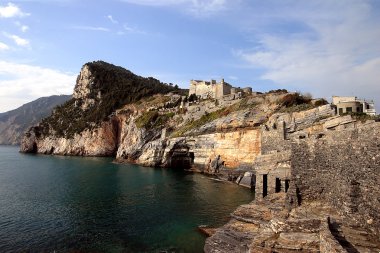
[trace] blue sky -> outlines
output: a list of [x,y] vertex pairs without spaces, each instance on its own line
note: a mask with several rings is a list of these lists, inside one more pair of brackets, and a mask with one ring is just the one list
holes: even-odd
[[93,1],[85,0],[26,0],[0,1],[0,112],[10,110],[39,97],[57,94],[71,94],[81,67],[84,63],[95,60],[103,60],[126,68],[141,76],[153,76],[165,82],[175,83],[182,87],[187,87],[190,79],[225,79],[235,86],[251,86],[253,90],[264,91],[272,89],[283,88],[293,91],[309,92],[316,97],[330,97],[334,95],[354,95],[369,99],[374,99],[380,110],[380,1],[374,0],[223,0],[106,0]]

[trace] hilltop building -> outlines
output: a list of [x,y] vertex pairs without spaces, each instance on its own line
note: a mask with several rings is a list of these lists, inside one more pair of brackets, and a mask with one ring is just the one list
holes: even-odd
[[242,93],[252,93],[252,88],[248,87],[249,88],[244,88],[242,89],[233,87],[233,86],[226,82],[225,82],[223,78],[219,83],[215,80],[208,81],[196,80],[191,80],[190,83],[189,96],[193,94],[203,99],[210,98],[219,99],[226,95]]
[[367,101],[363,99],[358,99],[357,97],[353,96],[347,96],[349,97],[341,96],[333,96],[332,99],[332,103],[335,107],[336,105],[336,110],[339,115],[346,113],[352,113],[350,112],[359,113],[365,113],[372,116],[375,116],[376,114],[375,106],[373,101]]

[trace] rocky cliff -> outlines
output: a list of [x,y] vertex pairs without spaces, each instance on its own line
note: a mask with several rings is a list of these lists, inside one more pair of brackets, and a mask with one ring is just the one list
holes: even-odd
[[223,169],[228,169],[249,167],[261,151],[261,127],[273,113],[285,109],[297,110],[303,106],[314,107],[310,100],[295,93],[289,93],[283,90],[269,92],[264,94],[247,94],[243,97],[227,96],[218,100],[208,99],[204,100],[188,101],[182,90],[163,84],[152,78],[139,77],[127,70],[101,61],[84,64],[77,79],[72,99],[56,109],[52,115],[26,133],[21,146],[21,152],[34,152],[46,154],[96,156],[113,156],[120,162],[133,162],[149,166],[174,167],[189,168],[210,173],[222,172]]
[[21,144],[21,152],[34,152],[48,154],[92,156],[114,156],[118,148],[118,144],[120,135],[121,118],[115,117],[115,110],[122,105],[135,102],[142,98],[151,96],[158,93],[166,93],[171,91],[180,92],[180,90],[164,84],[153,78],[145,78],[135,75],[131,72],[120,67],[100,61],[88,63],[83,66],[77,80],[72,98],[64,104],[56,108],[52,115],[42,120],[38,125],[31,128],[25,135]]
[[50,115],[55,107],[62,104],[72,97],[68,95],[61,95],[57,96],[43,97],[23,105],[17,109],[3,113],[0,113],[0,144],[11,145],[16,145],[20,144],[23,135],[26,130],[39,122],[44,118]]

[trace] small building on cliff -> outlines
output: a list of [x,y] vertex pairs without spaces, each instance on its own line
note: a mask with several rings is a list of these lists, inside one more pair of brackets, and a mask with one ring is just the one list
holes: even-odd
[[198,80],[190,80],[189,96],[193,94],[203,99],[210,98],[219,99],[226,95],[237,94],[240,92],[240,94],[245,93],[252,93],[252,88],[248,87],[249,88],[242,88],[244,89],[234,87],[230,84],[226,82],[225,82],[223,78],[219,83],[215,80],[208,81]]
[[360,99],[355,96],[333,96],[332,99],[332,103],[336,108],[336,110],[337,114],[341,115],[345,113],[364,113],[373,116],[377,115],[376,114],[375,106],[373,101],[369,101],[362,99]]

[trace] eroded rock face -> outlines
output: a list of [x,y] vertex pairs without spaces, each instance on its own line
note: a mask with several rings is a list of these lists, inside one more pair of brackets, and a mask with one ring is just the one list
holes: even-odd
[[[143,130],[137,128],[131,124],[126,123],[125,127],[123,127],[121,141],[117,154],[117,159],[131,159],[140,164],[148,166],[157,166],[170,167],[173,153],[184,152],[188,152],[188,156],[192,158],[192,166],[196,169],[204,172],[211,173],[214,171],[210,166],[212,161],[219,156],[225,167],[230,168],[235,168],[244,164],[250,164],[260,152],[260,134],[259,130],[239,130],[227,133],[217,133],[195,136],[197,137],[183,137],[167,139],[163,140],[159,138],[160,132],[150,133],[150,134]],[[181,146],[181,150],[179,150],[178,146]],[[151,141],[148,139],[156,139]],[[187,146],[187,150],[183,149]]]
[[95,99],[89,97],[90,94],[93,88],[95,78],[88,65],[84,65],[81,70],[79,75],[77,79],[77,82],[74,89],[73,98],[82,101],[81,108],[82,110],[86,110],[90,107],[94,105],[95,101]]
[[161,131],[157,130],[152,130],[148,131],[143,128],[138,128],[134,122],[138,115],[136,111],[134,114],[120,117],[120,136],[117,153],[115,158],[120,161],[124,160],[130,162],[137,162],[143,165],[148,166],[158,166],[161,160],[157,152],[162,152],[164,146],[160,140],[156,140],[161,136]]
[[27,134],[23,139],[21,143],[20,150],[25,153],[37,153],[37,142],[36,138],[35,133],[34,131],[29,132],[31,133],[27,133]]
[[34,132],[30,133],[29,137],[23,139],[21,146],[22,152],[29,153],[36,153],[60,155],[89,156],[114,156],[117,147],[118,131],[117,127],[118,121],[114,119],[107,122],[103,122],[101,126],[93,130],[88,130],[84,131],[80,134],[75,134],[74,137],[69,139],[50,136],[42,138],[37,138]]

